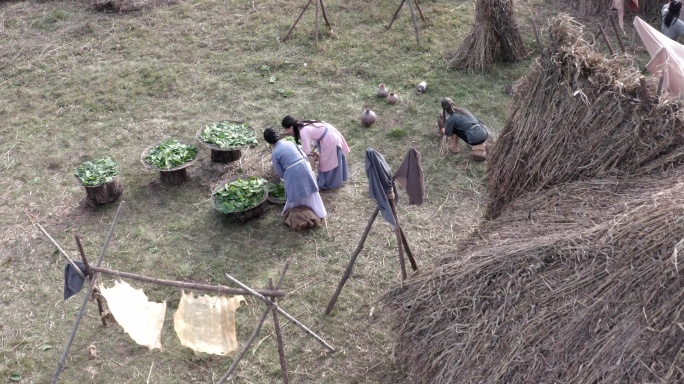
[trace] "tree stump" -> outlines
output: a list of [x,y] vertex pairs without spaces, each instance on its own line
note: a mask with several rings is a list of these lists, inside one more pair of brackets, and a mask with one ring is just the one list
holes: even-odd
[[98,205],[108,204],[117,200],[123,192],[124,188],[123,184],[120,182],[118,178],[114,178],[112,181],[98,186],[84,186],[86,191],[87,199],[90,203],[97,206]]
[[160,179],[162,183],[173,185],[178,185],[182,184],[190,179],[187,173],[187,168],[182,168],[177,170],[165,171],[160,171]]
[[211,161],[217,163],[228,163],[236,161],[240,159],[242,155],[241,149],[231,150],[220,150],[211,148]]

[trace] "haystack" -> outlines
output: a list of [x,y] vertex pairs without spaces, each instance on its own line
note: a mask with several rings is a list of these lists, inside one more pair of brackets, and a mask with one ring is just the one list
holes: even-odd
[[[683,117],[680,104],[671,100],[646,100],[640,89],[640,73],[630,59],[622,57],[609,59],[592,49],[582,37],[582,27],[567,17],[559,17],[553,21],[549,31],[550,45],[516,86],[516,91],[511,102],[508,120],[488,158],[488,205],[486,215],[488,219],[496,218],[506,205],[525,192],[545,189],[550,186],[583,178],[644,174],[660,170],[684,160]],[[657,85],[654,78],[648,93],[654,96]]]
[[489,69],[494,61],[515,62],[523,58],[527,52],[514,17],[513,0],[476,0],[475,21],[471,30],[460,46],[448,59],[448,66],[454,65],[465,69],[469,72],[481,72]]
[[615,179],[580,181],[522,198],[495,221],[486,223],[450,257],[445,258],[390,292],[386,298],[399,322],[395,354],[407,371],[409,383],[672,383],[684,381],[684,306],[684,252],[684,170],[678,169],[665,177],[642,176],[625,183]]
[[621,66],[624,62],[606,60],[584,47],[580,26],[565,16],[552,22],[553,43],[517,89],[509,123],[495,145],[489,171],[490,191],[503,202],[505,187],[496,184],[497,177],[516,195],[500,204],[494,219],[482,223],[478,229],[455,249],[453,255],[442,258],[387,293],[383,298],[396,318],[397,342],[395,354],[407,371],[407,383],[611,383],[684,382],[684,277],[684,187],[684,167],[676,167],[684,154],[684,128],[679,102],[639,98],[638,91],[639,75],[635,68]]

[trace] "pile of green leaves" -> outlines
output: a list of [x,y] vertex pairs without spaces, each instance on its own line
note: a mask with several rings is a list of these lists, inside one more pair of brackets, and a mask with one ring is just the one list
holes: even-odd
[[110,157],[89,161],[82,163],[77,167],[75,174],[84,186],[98,186],[112,181],[114,177],[118,175],[120,171],[119,165]]
[[255,132],[245,123],[241,124],[232,122],[218,122],[206,126],[199,136],[200,140],[207,143],[215,145],[221,148],[235,148],[254,145],[258,143]]
[[247,179],[239,178],[232,182],[226,184],[214,192],[213,198],[215,206],[223,213],[230,213],[243,211],[257,206],[264,198],[267,191],[266,186],[267,181],[263,178],[251,177]]
[[269,183],[268,185],[269,191],[269,195],[278,200],[286,200],[285,186],[283,181],[281,179],[279,182],[275,183]]
[[175,140],[166,140],[152,149],[144,158],[145,162],[160,169],[169,169],[177,167],[195,159],[197,152],[197,146],[182,144]]

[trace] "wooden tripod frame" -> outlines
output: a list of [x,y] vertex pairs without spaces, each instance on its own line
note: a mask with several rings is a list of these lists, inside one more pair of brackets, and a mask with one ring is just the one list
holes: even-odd
[[[404,251],[406,252],[413,271],[417,271],[418,267],[399,222],[394,200],[395,200],[394,192],[391,189],[388,195],[388,199],[396,224],[395,231],[398,244],[398,252],[400,265],[402,276],[402,280],[406,280],[407,276],[404,258]],[[326,315],[330,314],[346,282],[350,276],[353,266],[362,249],[369,232],[381,208],[376,207],[370,218],[358,244],[350,260],[334,294],[333,295],[325,311]]]
[[[408,3],[413,22],[415,30],[418,45],[421,45],[421,41],[419,32],[417,22],[413,8],[414,3],[416,7],[423,22],[426,22],[426,18],[425,18],[419,5],[418,0],[409,0]],[[401,0],[401,1],[388,26],[387,29],[390,29],[393,23],[396,19],[406,0]]]
[[327,17],[323,0],[308,0],[298,17],[285,36],[282,41],[285,42],[289,37],[292,32],[300,20],[306,10],[311,3],[315,1],[316,5],[315,28],[316,41],[318,44],[319,30],[319,6],[323,17],[323,18],[328,28],[330,28],[330,24]]

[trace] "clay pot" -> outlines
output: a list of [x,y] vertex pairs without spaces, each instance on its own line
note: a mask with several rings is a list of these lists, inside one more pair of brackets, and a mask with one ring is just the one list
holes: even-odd
[[387,102],[390,104],[396,104],[398,100],[398,96],[396,93],[392,92],[393,93],[389,93],[389,94],[387,97]]
[[380,83],[377,90],[377,96],[380,97],[384,98],[388,96],[389,92],[387,88],[384,83]]
[[367,107],[365,107],[360,119],[362,124],[365,126],[369,127],[370,126],[375,122],[377,118],[376,113],[371,110]]
[[425,92],[427,87],[427,85],[425,81],[421,82],[416,86],[416,92],[419,94],[421,94]]

